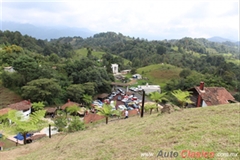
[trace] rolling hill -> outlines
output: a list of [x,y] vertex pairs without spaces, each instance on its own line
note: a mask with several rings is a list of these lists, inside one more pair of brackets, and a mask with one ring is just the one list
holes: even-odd
[[161,86],[161,87],[165,86],[166,82],[167,82],[172,79],[180,79],[179,74],[182,70],[183,69],[169,64],[160,63],[162,64],[157,64],[151,65],[137,69],[137,73],[141,74],[144,76],[142,77],[147,77],[151,84],[157,84]]
[[[8,160],[18,159],[19,160],[36,160],[40,159],[57,160],[62,160],[66,159],[70,160],[79,159],[150,159],[165,159],[157,156],[161,152],[173,152],[178,155],[175,159],[182,159],[182,156],[187,156],[187,159],[196,159],[188,155],[187,151],[192,153],[201,152],[206,152],[208,156],[214,153],[214,159],[240,159],[240,153],[239,146],[240,139],[239,130],[240,126],[239,122],[240,118],[240,104],[230,104],[228,105],[214,106],[202,108],[190,109],[186,109],[168,114],[159,114],[155,113],[151,115],[147,114],[142,118],[136,116],[128,119],[111,120],[107,126],[105,123],[92,124],[84,131],[67,134],[54,135],[51,139],[47,137],[33,143],[10,150],[0,152],[1,159]],[[232,153],[238,156],[226,157],[221,157],[223,153]],[[199,159],[207,159],[205,158],[196,158]]]

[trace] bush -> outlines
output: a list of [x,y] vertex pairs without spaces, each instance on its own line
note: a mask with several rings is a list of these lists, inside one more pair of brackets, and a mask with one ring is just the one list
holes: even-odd
[[85,128],[85,124],[80,120],[75,117],[76,118],[73,118],[68,127],[68,132],[73,132],[81,130],[84,130]]

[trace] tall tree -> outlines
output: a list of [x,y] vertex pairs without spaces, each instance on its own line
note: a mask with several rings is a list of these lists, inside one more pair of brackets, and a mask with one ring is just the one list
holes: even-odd
[[113,110],[112,106],[108,104],[104,103],[104,104],[100,109],[100,107],[95,109],[99,110],[98,111],[97,114],[100,115],[104,116],[106,119],[106,124],[108,124],[108,120],[110,116],[111,117],[113,115],[120,116],[120,111],[118,110]]
[[86,107],[87,106],[88,107],[92,102],[92,96],[85,94],[83,94],[83,101]]
[[22,87],[22,97],[26,99],[30,99],[33,101],[37,102],[41,101],[45,101],[49,103],[49,104],[53,104],[54,102],[54,100],[56,97],[57,99],[60,94],[61,88],[58,84],[54,79],[50,79],[42,78],[44,79],[39,79],[28,82],[26,86]]
[[77,112],[81,109],[76,105],[72,105],[74,106],[70,106],[66,108],[67,113],[69,113],[75,116],[77,115]]
[[39,75],[38,76],[39,67],[36,61],[32,58],[26,55],[24,55],[19,57],[13,62],[13,66],[14,70],[15,70],[20,74],[21,74],[25,85],[28,81],[29,82],[32,80],[37,79]]
[[43,110],[45,105],[44,106],[43,102],[34,102],[33,104],[32,102],[32,108],[35,110],[33,111]]
[[22,113],[15,110],[10,110],[8,114],[8,119],[10,119],[12,123],[8,124],[11,126],[5,126],[8,127],[5,131],[7,131],[10,133],[20,133],[23,135],[24,139],[24,144],[26,144],[26,137],[27,133],[32,131],[36,131],[43,128],[48,125],[47,121],[43,120],[43,118],[45,115],[46,110],[39,110],[30,115],[30,116],[27,120]]
[[182,91],[179,89],[180,90],[175,90],[172,92],[171,93],[180,103],[182,106],[183,107],[185,107],[187,103],[194,103],[190,100],[191,92],[187,91]]
[[[150,93],[150,100],[151,98],[154,102],[155,101],[156,105],[157,107],[159,103],[160,103],[164,101],[168,101],[168,99],[166,97],[166,93],[165,93],[154,92]],[[157,112],[158,111],[158,107],[157,108]]]

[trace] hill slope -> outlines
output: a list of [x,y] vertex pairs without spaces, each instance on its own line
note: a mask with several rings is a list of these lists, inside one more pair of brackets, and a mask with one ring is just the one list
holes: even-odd
[[210,107],[193,109],[188,109],[170,114],[157,116],[157,114],[147,115],[143,118],[135,117],[131,117],[128,119],[124,119],[112,121],[107,125],[101,124],[90,126],[87,130],[65,135],[65,134],[53,136],[51,139],[45,138],[37,142],[8,151],[0,152],[1,159],[7,160],[10,159],[43,159],[53,160],[57,159],[61,160],[66,159],[143,159],[150,157],[143,157],[144,153],[154,154],[150,158],[155,160],[160,150],[167,152],[176,151],[179,155],[177,159],[181,159],[181,150],[189,150],[192,152],[215,152],[215,158],[217,153],[238,153],[238,157],[230,157],[233,159],[239,159],[240,153],[239,146],[240,139],[239,130],[240,126],[239,122],[240,108],[239,104],[232,104],[230,105],[214,106]]

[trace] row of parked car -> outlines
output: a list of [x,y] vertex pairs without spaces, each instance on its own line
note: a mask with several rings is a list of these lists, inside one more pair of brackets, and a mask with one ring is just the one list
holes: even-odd
[[136,87],[131,87],[128,89],[135,92],[142,91],[142,88]]
[[119,109],[118,110],[122,111],[126,109],[129,110],[138,109],[140,108],[139,104],[143,101],[139,99],[133,94],[131,95],[126,95],[126,94],[122,89],[118,88],[115,92],[112,92],[104,102],[103,102],[99,100],[94,100],[92,104],[95,106],[102,107],[103,105],[103,103],[109,103],[112,107],[113,110]]

